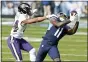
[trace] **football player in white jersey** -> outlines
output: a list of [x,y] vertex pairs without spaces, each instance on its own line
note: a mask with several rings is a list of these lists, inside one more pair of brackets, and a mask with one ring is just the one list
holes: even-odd
[[30,57],[30,61],[35,61],[36,60],[36,56],[35,51],[36,53],[35,49],[36,48],[34,48],[24,39],[23,38],[23,34],[26,28],[27,24],[29,24],[43,21],[44,20],[48,18],[46,17],[41,17],[31,18],[32,14],[31,6],[29,4],[25,3],[21,3],[18,7],[18,13],[16,14],[14,23],[12,28],[11,33],[7,40],[8,46],[10,49],[13,55],[16,59],[17,60],[15,61],[22,62],[22,55],[21,50],[27,51],[29,53]]

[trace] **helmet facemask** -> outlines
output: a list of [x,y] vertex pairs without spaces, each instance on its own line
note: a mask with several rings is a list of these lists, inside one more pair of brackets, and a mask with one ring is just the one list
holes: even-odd
[[61,21],[63,21],[69,18],[68,17],[66,14],[65,14],[61,12],[57,14],[57,15]]

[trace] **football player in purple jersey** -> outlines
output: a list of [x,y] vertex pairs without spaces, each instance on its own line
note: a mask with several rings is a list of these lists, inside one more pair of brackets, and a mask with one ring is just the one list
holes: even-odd
[[18,11],[15,16],[15,21],[14,21],[12,29],[10,35],[7,40],[8,46],[10,49],[13,55],[16,59],[16,61],[21,62],[22,62],[22,55],[21,50],[27,51],[29,53],[30,57],[30,61],[35,61],[36,60],[36,56],[35,52],[36,52],[32,45],[29,44],[31,43],[29,43],[24,39],[23,38],[23,34],[26,28],[27,24],[29,24],[43,21],[48,18],[46,17],[41,17],[31,18],[31,17],[33,13],[31,9],[31,6],[29,4],[25,3],[21,3],[18,7]]

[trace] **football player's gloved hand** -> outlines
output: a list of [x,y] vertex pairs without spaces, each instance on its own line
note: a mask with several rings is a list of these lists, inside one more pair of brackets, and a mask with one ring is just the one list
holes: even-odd
[[53,14],[51,15],[47,15],[46,18],[57,17],[57,16]]
[[70,21],[78,21],[78,15],[76,11],[72,11],[70,14]]
[[31,11],[33,15],[35,13],[39,10],[36,9],[34,9]]

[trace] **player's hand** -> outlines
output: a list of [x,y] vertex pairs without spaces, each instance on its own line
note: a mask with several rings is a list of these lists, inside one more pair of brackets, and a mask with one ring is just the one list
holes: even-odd
[[46,18],[57,17],[57,16],[53,14],[51,15],[47,15]]
[[70,21],[78,21],[78,15],[76,11],[72,11],[70,14]]
[[32,14],[36,13],[38,10],[39,9],[34,9],[30,12],[32,12]]

